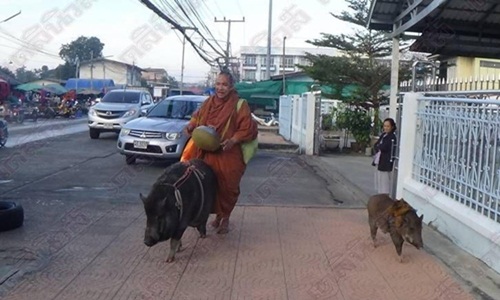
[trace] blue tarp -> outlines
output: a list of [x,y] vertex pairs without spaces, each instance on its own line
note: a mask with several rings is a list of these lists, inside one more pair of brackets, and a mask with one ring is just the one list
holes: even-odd
[[71,78],[66,81],[65,87],[67,90],[78,89],[78,90],[85,89],[101,90],[106,87],[111,87],[115,86],[114,81],[111,79],[83,79]]

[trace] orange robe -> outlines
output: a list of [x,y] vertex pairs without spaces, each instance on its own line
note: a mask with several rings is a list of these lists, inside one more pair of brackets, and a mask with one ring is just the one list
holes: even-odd
[[[237,112],[236,107],[239,97],[234,90],[228,97],[228,99],[219,99],[215,95],[206,100],[203,105],[190,121],[189,126],[192,128],[203,125],[208,126],[214,126],[222,141],[227,139],[234,138],[241,142],[246,142],[257,138],[258,132],[258,128],[256,122],[252,120],[250,107],[245,101]],[[214,171],[217,177],[218,183],[216,201],[214,210],[218,217],[228,218],[235,206],[240,194],[240,181],[246,169],[240,145],[236,143],[230,150],[224,151],[220,150],[216,152],[204,151],[193,145],[189,151],[190,153],[183,154],[184,159],[189,158],[202,158]],[[228,128],[224,136],[221,136],[229,119],[231,120]]]

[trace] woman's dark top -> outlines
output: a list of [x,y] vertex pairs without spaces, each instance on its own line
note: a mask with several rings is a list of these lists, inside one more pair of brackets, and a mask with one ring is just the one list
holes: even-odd
[[389,133],[383,133],[375,144],[374,149],[376,154],[379,150],[381,152],[377,169],[379,171],[391,172],[393,169],[393,165],[392,148],[394,144],[395,146],[396,140],[396,136],[394,132]]

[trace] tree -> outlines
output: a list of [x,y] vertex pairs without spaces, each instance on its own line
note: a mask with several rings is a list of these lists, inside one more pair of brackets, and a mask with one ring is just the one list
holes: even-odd
[[61,64],[57,66],[54,70],[51,70],[51,72],[55,78],[62,80],[66,80],[70,78],[75,78],[76,70],[76,66],[71,64],[68,62],[64,63],[66,64]]
[[17,80],[24,83],[37,80],[39,78],[34,71],[28,70],[27,70],[25,66],[19,68],[15,70]]
[[2,78],[6,80],[9,79],[15,79],[16,77],[14,73],[7,68],[5,67],[1,67],[0,65],[0,78]]
[[46,65],[43,65],[41,69],[34,69],[34,73],[38,78],[43,79],[51,77],[51,73],[49,69]]
[[[331,86],[337,91],[335,97],[355,106],[365,108],[374,107],[376,124],[378,124],[379,118],[378,109],[387,96],[381,93],[383,86],[390,83],[390,63],[381,59],[390,56],[392,49],[392,39],[388,32],[366,29],[369,15],[370,0],[346,0],[351,11],[344,11],[339,15],[331,13],[334,18],[355,25],[354,34],[349,35],[345,34],[336,35],[321,33],[321,39],[306,40],[306,42],[316,46],[335,48],[340,52],[340,56],[315,55],[307,53],[307,57],[311,62],[311,66],[299,66],[309,75],[320,83]],[[342,94],[343,89],[349,85],[357,85],[356,92],[347,97]],[[378,134],[378,126],[373,126],[373,134]]]
[[97,37],[89,37],[80,36],[75,40],[68,44],[63,44],[59,53],[60,57],[65,61],[71,65],[76,65],[77,60],[82,61],[90,60],[92,58],[102,57],[102,52],[104,45]]
[[179,88],[179,83],[175,78],[175,77],[167,75],[169,76],[162,78],[162,82],[167,82],[169,84],[170,88]]

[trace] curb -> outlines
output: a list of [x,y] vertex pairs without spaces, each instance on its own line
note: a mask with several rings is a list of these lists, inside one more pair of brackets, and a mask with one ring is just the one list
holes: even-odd
[[44,130],[51,127],[59,129],[59,128],[87,122],[87,118],[80,118],[78,119],[64,120],[60,120],[52,121],[46,120],[35,122],[30,121],[29,123],[25,123],[18,125],[10,125],[9,123],[8,129],[9,133],[13,133],[27,131],[33,132],[32,131]]
[[265,143],[260,143],[259,141],[258,145],[258,149],[262,149],[281,150],[293,150],[293,151],[297,150],[298,146],[293,144],[283,144]]

